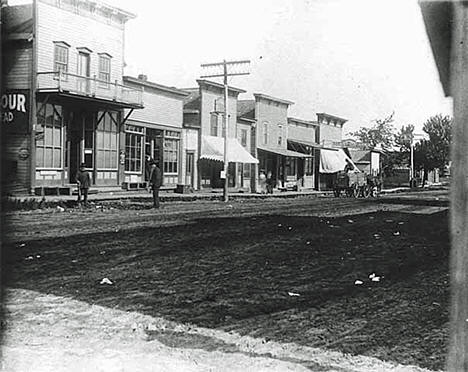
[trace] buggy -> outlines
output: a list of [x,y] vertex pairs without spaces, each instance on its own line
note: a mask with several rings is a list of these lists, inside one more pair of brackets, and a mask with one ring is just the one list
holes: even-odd
[[347,172],[341,171],[336,174],[335,184],[333,188],[334,194],[338,198],[341,194],[341,192],[344,192],[346,196],[351,197],[369,197],[371,193],[371,188],[368,182],[368,179],[365,173],[359,172]]

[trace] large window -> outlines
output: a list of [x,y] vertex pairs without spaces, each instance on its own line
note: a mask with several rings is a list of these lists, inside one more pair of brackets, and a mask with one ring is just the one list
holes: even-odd
[[314,168],[313,170],[314,163],[314,159],[311,157],[305,159],[304,170],[306,176],[310,176],[314,174]]
[[164,146],[163,162],[164,164],[163,169],[164,173],[177,173],[178,171],[179,148],[180,140],[180,133],[173,131],[165,131]]
[[62,169],[63,139],[62,112],[62,107],[50,104],[46,104],[38,114],[38,122],[36,128],[37,137],[36,144],[36,164],[37,168],[56,169]]
[[218,136],[218,114],[214,113],[211,113],[210,120],[210,132],[211,136]]
[[125,132],[126,137],[125,154],[125,171],[132,172],[142,172],[142,155],[144,131],[144,128],[132,125],[126,125]]
[[268,144],[268,123],[263,123],[263,144]]
[[54,71],[62,74],[61,79],[66,79],[68,70],[69,45],[63,42],[54,42]]
[[296,158],[290,157],[286,157],[285,166],[286,176],[295,176],[296,174]]
[[97,153],[97,169],[116,170],[118,167],[118,136],[117,113],[106,112],[105,114],[99,113],[100,122],[98,124],[96,131]]
[[243,164],[243,177],[246,178],[250,178],[251,176],[251,164],[247,163]]
[[99,57],[99,75],[98,79],[100,80],[100,86],[103,87],[108,88],[110,87],[109,82],[110,84],[111,72],[111,57],[107,54],[100,54]]

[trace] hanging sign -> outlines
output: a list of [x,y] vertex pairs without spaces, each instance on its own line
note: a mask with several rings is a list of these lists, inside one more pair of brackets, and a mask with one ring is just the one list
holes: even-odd
[[2,93],[0,102],[2,123],[2,129],[6,131],[6,133],[27,133],[29,130],[29,90],[10,90]]

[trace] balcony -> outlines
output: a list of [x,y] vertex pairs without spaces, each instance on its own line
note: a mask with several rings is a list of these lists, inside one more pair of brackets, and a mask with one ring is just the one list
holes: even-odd
[[121,106],[123,108],[143,108],[142,89],[137,89],[120,84],[116,81],[112,82],[100,80],[95,77],[87,77],[69,73],[57,72],[37,72],[37,91],[47,93],[56,93],[84,98],[88,99],[101,100]]

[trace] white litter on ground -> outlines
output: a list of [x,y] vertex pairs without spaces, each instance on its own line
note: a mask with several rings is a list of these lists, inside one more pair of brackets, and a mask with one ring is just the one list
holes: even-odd
[[293,297],[296,296],[300,296],[300,294],[292,292],[288,292],[288,295]]
[[100,283],[101,285],[104,284],[112,285],[113,283],[110,279],[106,278],[103,278]]
[[363,283],[364,282],[360,280],[356,280],[354,284],[357,285],[362,285]]

